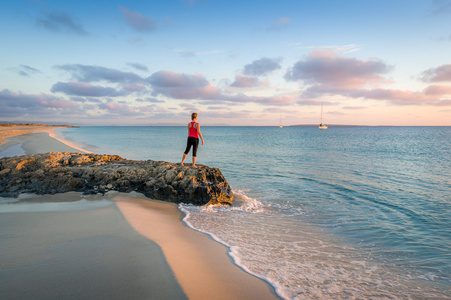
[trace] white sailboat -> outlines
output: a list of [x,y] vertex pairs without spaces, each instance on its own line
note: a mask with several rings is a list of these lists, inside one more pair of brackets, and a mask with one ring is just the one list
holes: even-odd
[[323,124],[322,116],[323,114],[323,105],[322,103],[321,110],[321,122],[319,126],[319,129],[326,129],[329,127],[325,124]]

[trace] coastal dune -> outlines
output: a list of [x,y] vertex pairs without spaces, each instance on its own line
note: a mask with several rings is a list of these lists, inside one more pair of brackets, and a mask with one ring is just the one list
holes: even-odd
[[[0,252],[2,256],[0,264],[0,299],[59,299],[63,298],[114,299],[277,299],[275,292],[266,282],[247,273],[235,265],[227,254],[228,249],[214,241],[206,235],[186,227],[182,221],[183,215],[174,204],[153,200],[138,192],[124,193],[113,190],[104,190],[94,195],[84,195],[80,192],[69,192],[53,195],[19,194],[18,198],[0,198]],[[72,153],[80,151],[51,137],[47,131],[7,138],[7,142],[0,145],[0,154],[14,147],[20,147],[26,155],[37,155],[53,151],[67,151],[68,146]]]

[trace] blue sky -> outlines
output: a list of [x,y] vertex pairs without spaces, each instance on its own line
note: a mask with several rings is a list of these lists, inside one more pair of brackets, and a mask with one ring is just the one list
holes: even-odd
[[277,125],[280,117],[285,125],[319,123],[321,103],[324,105],[324,121],[330,124],[379,125],[451,125],[451,0],[348,1],[326,0],[241,1],[205,0],[130,1],[65,1],[24,0],[3,2],[0,12],[0,33],[2,44],[0,51],[0,121],[23,121],[65,123],[80,125],[184,125],[193,111],[199,112],[199,121],[204,125]]

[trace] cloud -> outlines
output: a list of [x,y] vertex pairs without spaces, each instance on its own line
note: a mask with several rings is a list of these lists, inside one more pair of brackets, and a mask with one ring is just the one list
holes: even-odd
[[131,116],[132,117],[142,116],[144,115],[143,111],[147,109],[144,109],[139,111],[131,107],[127,104],[114,102],[113,101],[109,101],[104,103],[100,103],[98,106],[99,109],[102,110],[106,111],[105,117],[109,116],[113,117],[118,116],[127,117]]
[[0,92],[0,107],[3,107],[0,111],[0,116],[3,117],[13,118],[18,117],[24,118],[25,117],[34,117],[42,115],[48,115],[57,113],[66,114],[76,113],[80,112],[78,104],[72,102],[65,99],[59,98],[52,95],[42,94],[31,94],[15,93],[6,89],[1,91]]
[[229,86],[242,88],[245,87],[252,87],[264,85],[268,86],[268,80],[264,80],[260,81],[257,77],[248,76],[239,74],[235,76],[235,81]]
[[66,83],[62,82],[58,82],[52,86],[51,90],[53,93],[57,92],[61,92],[67,95],[79,96],[86,97],[112,97],[123,96],[127,94],[126,92],[122,91],[117,91],[116,89],[109,87],[94,86],[88,83],[78,82],[72,82]]
[[280,63],[280,59],[272,59],[264,57],[258,60],[256,60],[249,64],[245,65],[243,74],[247,75],[256,76],[263,76],[268,74],[281,68]]
[[435,15],[446,14],[451,13],[451,1],[449,0],[434,0],[433,3],[435,7],[434,11],[433,9],[433,14]]
[[97,82],[104,81],[112,83],[138,83],[143,82],[143,78],[136,74],[131,72],[124,72],[119,70],[97,66],[76,64],[71,64],[67,65],[60,65],[55,67],[68,72],[72,75],[72,78],[76,80],[86,82]]
[[97,98],[89,97],[80,97],[76,96],[74,97],[70,97],[70,100],[74,102],[79,102],[84,103],[88,102],[89,104],[90,102],[99,103],[102,101]]
[[145,65],[137,63],[128,63],[128,65],[140,71],[146,71],[147,73],[148,69]]
[[185,49],[174,49],[173,52],[180,53],[181,56],[186,57],[193,57],[201,55],[209,55],[221,53],[225,52],[222,50],[218,50],[202,51],[196,51]]
[[71,34],[79,35],[82,36],[90,34],[85,30],[81,24],[74,20],[72,16],[65,12],[57,11],[47,13],[43,13],[43,17],[37,18],[36,23],[37,25],[54,32],[65,32]]
[[330,86],[336,88],[360,88],[370,84],[378,83],[386,81],[381,75],[386,73],[393,68],[377,60],[362,60],[353,58],[349,58],[337,55],[333,52],[328,50],[313,51],[305,60],[298,61],[285,75],[285,79],[289,81],[302,81],[307,84],[324,85]]
[[0,102],[4,107],[11,106],[18,107],[31,108],[41,106],[59,108],[66,107],[77,106],[71,102],[67,100],[56,97],[51,95],[43,94],[29,94],[15,93],[5,89],[0,92]]
[[374,89],[372,90],[356,90],[348,91],[348,96],[355,98],[364,98],[378,100],[384,100],[388,101],[393,104],[400,105],[414,105],[445,106],[451,106],[451,100],[445,99],[440,99],[440,97],[445,95],[432,95],[427,93],[427,89],[420,92],[402,90],[384,89]]
[[198,74],[194,75],[188,74],[169,72],[171,71],[160,71],[151,75],[147,80],[152,86],[154,96],[161,95],[171,98],[184,100],[191,99],[209,101],[213,100],[217,102],[231,102],[246,103],[250,102],[260,104],[277,105],[290,103],[294,101],[294,98],[290,96],[278,96],[268,97],[250,96],[240,93],[241,94],[229,95],[225,94],[202,76]]
[[146,102],[155,103],[164,103],[165,101],[154,98],[148,97],[144,98],[138,98],[137,97],[136,102],[144,103]]
[[424,94],[427,95],[442,96],[447,95],[451,95],[451,87],[450,85],[446,86],[440,85],[442,86],[435,85],[431,85],[424,90]]
[[258,96],[250,96],[243,94],[239,94],[235,95],[220,95],[219,100],[231,102],[246,103],[254,103],[264,105],[286,105],[295,101],[294,97],[288,95],[270,96],[266,97]]
[[203,119],[207,119],[206,118],[215,120],[220,119],[224,119],[228,120],[233,119],[245,119],[250,117],[251,116],[251,112],[247,111],[231,111],[219,110],[216,110],[212,111],[208,111],[202,114]]
[[25,77],[29,77],[33,74],[42,74],[42,72],[37,69],[34,68],[26,65],[20,65],[20,66],[17,70],[18,74]]
[[451,106],[451,100],[442,98],[451,95],[451,86],[432,86],[427,88],[422,91],[415,91],[377,88],[378,89],[341,89],[330,87],[315,85],[305,90],[302,94],[302,99],[310,99],[329,94],[334,95],[339,95],[350,98],[360,98],[372,100],[388,101],[389,102],[396,105],[417,105],[421,106],[425,105],[434,106]]
[[[298,62],[289,70],[285,76],[286,80],[293,81],[302,81],[309,86],[301,94],[300,103],[308,102],[325,95],[337,95],[349,98],[385,101],[395,105],[412,105],[447,106],[451,105],[449,98],[451,94],[451,86],[443,85],[432,85],[426,88],[422,91],[416,91],[378,88],[377,84],[389,82],[382,75],[391,70],[391,67],[377,60],[363,60],[339,56],[332,52],[328,51],[314,51],[304,60]],[[441,81],[451,81],[451,65],[446,65],[428,70],[423,73],[423,80],[432,82]]]
[[125,7],[119,6],[119,10],[123,16],[128,25],[129,25],[138,32],[147,33],[155,31],[156,27],[156,21],[152,20],[150,20],[145,16],[137,12],[132,11]]
[[[131,117],[136,121],[141,117],[147,117],[150,112],[153,116],[161,109],[154,105],[135,106],[131,106],[125,102],[108,99],[101,101],[97,98],[83,97],[70,97],[71,101],[53,95],[45,94],[31,94],[15,93],[5,89],[0,91],[0,118],[7,120],[25,120],[37,122],[48,121],[55,121],[68,123],[76,117],[77,122],[84,120],[90,124],[97,121],[108,120],[106,121],[115,120],[124,121],[126,117]],[[154,102],[148,97],[149,102]]]
[[368,107],[360,106],[346,106],[342,107],[343,109],[350,110],[361,110],[368,109]]
[[198,74],[194,75],[180,73],[176,73],[168,71],[160,71],[151,75],[147,80],[152,86],[154,96],[161,95],[178,99],[209,99],[216,98],[219,94],[219,89],[214,86],[210,83],[202,76]]
[[140,92],[145,91],[146,87],[143,83],[127,83],[123,84],[123,89],[126,91],[131,93],[136,92]]
[[292,23],[292,19],[287,17],[281,17],[275,22],[266,30],[271,31],[278,31],[288,27],[288,25]]
[[113,111],[120,111],[129,110],[129,106],[128,105],[111,102],[107,102],[109,103],[103,103],[99,104],[99,108],[108,110]]
[[290,43],[289,46],[293,46],[297,49],[303,50],[304,49],[316,49],[327,50],[331,51],[335,53],[342,53],[346,54],[358,51],[362,49],[364,45],[352,44],[342,45],[340,46],[336,45],[332,45],[312,46],[305,46],[299,43]]
[[425,82],[451,82],[451,64],[446,64],[448,65],[443,65],[436,68],[432,68],[423,72],[423,75],[422,80]]
[[343,95],[354,98],[362,98],[378,100],[387,100],[394,104],[401,105],[419,105],[424,104],[424,100],[429,100],[423,93],[419,92],[414,92],[407,90],[381,89],[374,89],[370,90],[364,89],[357,89],[353,90],[343,91]]

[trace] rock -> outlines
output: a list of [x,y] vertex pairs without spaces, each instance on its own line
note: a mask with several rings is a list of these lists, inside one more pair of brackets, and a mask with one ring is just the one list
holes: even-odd
[[29,155],[0,158],[0,196],[7,197],[17,196],[22,193],[52,194],[73,191],[81,192],[88,194],[104,193],[110,190],[125,192],[137,191],[150,198],[177,203],[183,202],[197,205],[216,204],[231,204],[233,200],[233,194],[229,185],[219,169],[200,165],[196,168],[189,167],[162,161],[140,161],[126,160],[116,155],[106,155],[59,152],[52,152],[44,154]]

